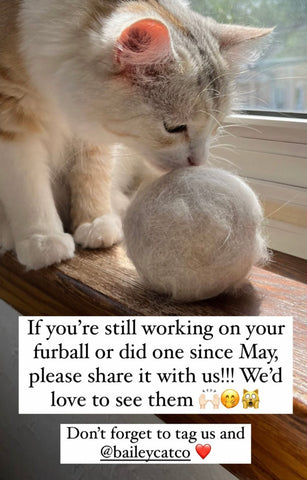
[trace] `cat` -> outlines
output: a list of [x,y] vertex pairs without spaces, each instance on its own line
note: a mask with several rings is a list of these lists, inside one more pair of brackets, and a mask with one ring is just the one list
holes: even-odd
[[[121,143],[159,169],[165,171],[180,167],[198,165],[206,161],[211,137],[231,107],[234,77],[240,64],[252,53],[258,40],[270,33],[270,29],[223,25],[192,11],[185,0],[0,0],[0,251],[15,250],[19,262],[29,269],[38,269],[69,259],[74,255],[75,242],[85,248],[110,247],[122,239],[121,218],[112,209],[110,198],[110,179],[112,171],[112,145]],[[62,207],[67,210],[68,199],[70,203],[70,225],[64,227],[60,214]],[[70,193],[59,200],[59,193],[65,184]]]
[[243,391],[243,400],[242,398],[243,405],[243,409],[252,408],[258,409],[259,407],[259,402],[260,402],[258,389],[253,391],[247,391],[245,388]]

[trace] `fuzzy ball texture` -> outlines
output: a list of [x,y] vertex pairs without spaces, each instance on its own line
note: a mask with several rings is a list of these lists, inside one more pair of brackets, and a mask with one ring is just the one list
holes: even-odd
[[124,222],[124,234],[128,254],[146,286],[160,293],[169,295],[179,301],[195,301],[211,298],[223,292],[238,288],[254,264],[265,262],[268,254],[261,232],[263,216],[261,207],[255,194],[246,183],[236,176],[220,169],[201,167],[179,169],[163,176],[139,192],[127,211]]

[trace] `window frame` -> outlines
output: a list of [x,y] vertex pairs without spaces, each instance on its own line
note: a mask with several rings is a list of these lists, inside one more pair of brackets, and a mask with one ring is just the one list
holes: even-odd
[[245,178],[259,196],[264,208],[266,218],[265,223],[269,247],[307,260],[307,116],[287,115],[277,115],[269,112],[257,114],[245,112],[240,114],[236,113],[226,118],[224,126],[211,151],[211,163],[222,168],[228,169]]

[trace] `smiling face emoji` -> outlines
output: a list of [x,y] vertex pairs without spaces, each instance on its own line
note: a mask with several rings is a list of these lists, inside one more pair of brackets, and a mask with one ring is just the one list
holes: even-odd
[[239,401],[239,395],[237,391],[230,389],[228,389],[223,392],[221,396],[221,401],[224,406],[229,409],[234,407],[238,405]]

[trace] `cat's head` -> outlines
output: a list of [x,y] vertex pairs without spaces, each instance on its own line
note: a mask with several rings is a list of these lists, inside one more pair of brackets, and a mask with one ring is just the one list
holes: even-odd
[[[149,161],[166,170],[189,165],[199,165],[206,161],[211,137],[230,110],[233,92],[234,78],[241,64],[249,61],[258,39],[268,34],[271,30],[217,24],[214,20],[195,14],[180,2],[148,0],[137,2],[123,2],[124,7],[113,13],[101,28],[92,29],[91,36],[96,67],[95,83],[88,95],[92,103],[91,112],[101,112],[101,120],[112,141],[125,143],[141,152]],[[104,81],[99,96],[99,68],[103,69]],[[100,49],[104,51],[103,57],[99,58]]]

